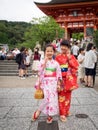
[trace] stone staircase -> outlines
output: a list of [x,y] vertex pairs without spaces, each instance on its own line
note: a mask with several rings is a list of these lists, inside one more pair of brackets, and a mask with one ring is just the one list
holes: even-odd
[[[14,61],[16,60],[0,60],[0,76],[18,76],[18,64]],[[28,72],[30,76],[32,73],[31,68],[30,66]]]
[[[0,76],[18,76],[18,64],[14,61],[16,60],[3,60],[5,61],[0,60]],[[32,74],[31,67],[30,65],[28,72],[29,76],[30,75]],[[96,76],[98,76],[98,64],[97,62]]]

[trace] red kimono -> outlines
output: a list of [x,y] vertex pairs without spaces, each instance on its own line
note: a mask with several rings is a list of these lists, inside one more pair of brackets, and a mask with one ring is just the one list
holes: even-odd
[[76,59],[72,54],[69,60],[67,56],[68,55],[60,54],[56,56],[56,59],[60,65],[62,74],[63,82],[63,90],[59,92],[59,105],[60,115],[62,115],[66,116],[70,113],[69,112],[71,100],[71,94],[72,90],[76,89],[77,87],[78,89],[77,78],[78,63]]

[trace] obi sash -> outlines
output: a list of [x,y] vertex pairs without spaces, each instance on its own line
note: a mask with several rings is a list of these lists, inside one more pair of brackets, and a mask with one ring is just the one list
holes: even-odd
[[45,72],[44,77],[56,77],[56,68],[45,68]]
[[65,64],[60,65],[61,70],[62,74],[62,76],[66,76],[66,72],[68,71],[68,64],[67,63]]
[[61,72],[67,72],[68,70],[68,64],[62,64],[64,65],[60,65],[61,69]]

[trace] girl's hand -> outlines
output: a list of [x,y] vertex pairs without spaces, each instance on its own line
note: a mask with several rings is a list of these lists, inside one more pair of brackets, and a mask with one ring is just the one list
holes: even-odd
[[37,89],[41,89],[39,85],[37,88]]
[[46,62],[47,64],[48,59],[49,58],[45,57],[43,66],[43,70],[46,66]]
[[59,85],[57,85],[57,91],[60,92],[61,90],[61,86]]
[[71,56],[71,53],[69,49],[67,53],[68,60],[70,60]]
[[45,65],[47,63],[48,59],[45,55]]

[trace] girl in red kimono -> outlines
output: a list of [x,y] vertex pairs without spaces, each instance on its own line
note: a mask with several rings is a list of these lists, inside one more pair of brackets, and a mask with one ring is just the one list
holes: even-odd
[[62,74],[63,81],[62,85],[60,82],[59,85],[64,89],[60,89],[59,92],[59,108],[60,116],[60,120],[64,122],[66,121],[66,117],[69,116],[70,112],[69,112],[71,100],[71,96],[72,90],[73,90],[77,88],[78,88],[77,81],[77,77],[78,63],[76,59],[72,54],[71,56],[70,50],[70,46],[68,41],[67,40],[63,40],[61,43],[61,54],[58,54],[56,57],[56,59],[60,65]]

